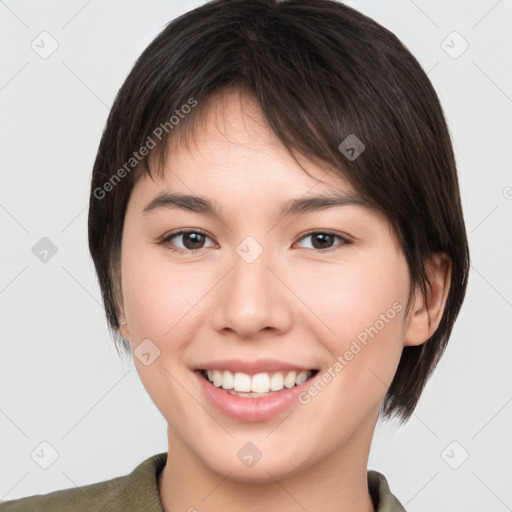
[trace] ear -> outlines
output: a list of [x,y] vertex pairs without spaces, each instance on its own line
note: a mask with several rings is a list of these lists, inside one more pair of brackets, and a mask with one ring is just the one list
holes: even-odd
[[451,275],[451,259],[444,253],[436,253],[430,259],[427,265],[427,274],[430,280],[430,287],[427,287],[427,297],[425,301],[420,288],[416,287],[414,300],[406,322],[404,338],[404,345],[409,346],[415,346],[420,345],[425,342],[434,334],[440,323],[445,307],[450,287]]
[[131,335],[128,324],[122,325],[125,322],[127,322],[127,320],[124,309],[124,303],[122,295],[122,291],[120,291],[121,286],[118,288],[114,285],[114,300],[116,304],[119,311],[118,317],[118,321],[119,325],[118,330],[122,337],[129,340]]
[[[131,333],[130,332],[127,324],[119,327],[119,331],[122,337],[128,340],[130,340]],[[126,321],[126,319],[124,319],[124,315],[123,315],[121,320],[120,323],[122,323]]]
[[130,332],[129,327],[127,323],[124,325],[120,325],[127,321],[123,305],[121,305],[119,309],[120,309],[118,320],[119,325],[118,330],[122,337],[128,340],[130,340],[131,333]]

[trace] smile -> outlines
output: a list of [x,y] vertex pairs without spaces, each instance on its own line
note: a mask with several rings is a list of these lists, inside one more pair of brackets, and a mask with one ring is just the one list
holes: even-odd
[[302,384],[311,377],[318,371],[316,370],[303,371],[299,372],[294,371],[262,372],[251,375],[241,372],[232,372],[228,370],[201,370],[202,376],[215,386],[223,389],[234,395],[255,398],[264,396],[268,396],[274,392],[279,392],[285,388],[289,389]]
[[228,370],[210,370],[200,369],[193,372],[196,376],[203,395],[216,410],[224,415],[236,420],[247,422],[257,422],[273,419],[299,403],[298,396],[310,386],[318,370],[287,371],[261,372],[250,375],[242,372],[232,372]]

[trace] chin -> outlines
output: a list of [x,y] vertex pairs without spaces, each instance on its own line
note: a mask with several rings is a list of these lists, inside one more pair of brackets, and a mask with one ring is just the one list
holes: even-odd
[[[203,463],[209,467],[213,471],[221,475],[226,476],[229,480],[241,483],[260,484],[267,484],[286,479],[291,477],[300,472],[305,470],[307,460],[304,457],[304,451],[299,456],[299,451],[295,448],[292,449],[289,455],[281,452],[277,446],[272,448],[271,455],[265,456],[265,452],[261,453],[261,458],[245,461],[243,449],[247,442],[237,443],[237,449],[233,451],[227,447],[224,453],[234,453],[234,456],[225,457],[225,456],[215,453],[210,454],[209,460],[203,459]],[[248,449],[245,453],[251,452]],[[242,451],[238,446],[242,446]]]

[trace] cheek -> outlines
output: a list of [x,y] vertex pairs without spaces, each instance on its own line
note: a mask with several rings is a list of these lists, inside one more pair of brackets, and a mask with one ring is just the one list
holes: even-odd
[[306,298],[306,302],[315,315],[306,313],[309,325],[315,325],[315,332],[322,333],[321,339],[334,361],[340,355],[347,364],[347,369],[355,380],[371,377],[368,367],[372,369],[385,380],[393,375],[403,347],[402,332],[406,302],[409,291],[409,277],[407,264],[401,254],[383,252],[379,258],[361,258],[347,264],[332,266],[316,273],[313,277],[298,278],[295,283],[301,283],[301,290],[297,293]]
[[181,397],[181,387],[175,383],[175,378],[181,381],[182,354],[191,337],[190,322],[193,321],[196,310],[193,306],[200,298],[204,290],[194,284],[195,276],[190,273],[180,272],[178,268],[170,264],[156,251],[139,251],[127,245],[122,267],[123,293],[126,314],[130,322],[130,342],[132,350],[137,354],[137,346],[144,340],[149,339],[159,350],[158,356],[147,366],[134,357],[137,371],[146,390],[157,407],[167,419],[175,415],[186,415],[186,404]]
[[200,279],[190,272],[185,273],[176,266],[171,265],[165,258],[163,250],[138,250],[127,242],[122,257],[122,268],[123,298],[126,314],[130,321],[130,332],[135,341],[145,338],[149,338],[159,345],[163,343],[164,338],[180,339],[177,335],[193,315],[193,306],[201,297],[201,287],[197,285]]
[[[305,321],[330,354],[330,363],[317,377],[318,383],[311,386],[301,398],[301,403],[313,409],[309,413],[309,417],[317,417],[320,429],[330,429],[330,424],[337,425],[331,436],[342,438],[371,414],[375,414],[383,400],[397,368],[403,348],[402,332],[406,301],[409,290],[408,269],[404,259],[391,257],[380,259],[377,263],[360,261],[356,264],[320,273],[308,281],[308,304],[321,320],[310,314]],[[327,419],[325,415],[325,403],[334,404]],[[301,294],[307,292],[303,287]]]
[[303,273],[304,279],[296,276],[295,283],[301,283],[301,295],[314,312],[334,331],[333,336],[340,334],[357,334],[357,331],[375,323],[395,302],[399,302],[405,310],[405,303],[409,290],[409,281],[407,265],[404,259],[384,256],[376,261],[371,260],[325,267],[312,275],[310,269]]

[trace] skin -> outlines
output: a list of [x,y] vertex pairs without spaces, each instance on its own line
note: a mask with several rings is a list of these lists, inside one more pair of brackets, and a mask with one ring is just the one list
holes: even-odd
[[[410,288],[409,274],[405,258],[398,246],[386,218],[374,210],[354,204],[280,218],[279,207],[286,200],[329,191],[355,192],[343,179],[304,159],[301,163],[311,176],[307,175],[271,132],[251,98],[229,92],[207,111],[202,123],[195,128],[193,144],[172,146],[162,179],[141,177],[134,186],[126,213],[121,253],[122,313],[127,325],[119,329],[134,351],[142,340],[150,338],[161,353],[148,367],[133,357],[142,383],[168,424],[168,459],[159,483],[160,498],[165,512],[190,511],[333,511],[373,512],[374,508],[366,485],[368,455],[380,407],[394,375],[404,346],[422,344],[433,334],[441,318],[449,287],[450,261],[444,254],[432,258],[433,285],[427,304],[418,292],[407,317],[405,311]],[[227,358],[249,359],[274,358],[326,371],[366,327],[373,325],[396,302],[403,307],[307,405],[300,404],[271,420],[246,423],[223,415],[204,396],[192,371],[205,361]],[[221,206],[220,216],[163,207],[143,215],[143,207],[162,191],[199,195]],[[263,253],[249,265],[235,250],[250,235],[263,247]],[[257,446],[263,457],[249,469],[235,455],[247,441]],[[194,240],[180,235],[165,244],[156,244],[161,238],[181,228],[197,228],[209,236]],[[303,236],[312,230],[334,232],[352,241],[348,245],[336,237],[321,246],[318,236]],[[172,247],[186,251],[199,246],[197,254],[173,252]]]

